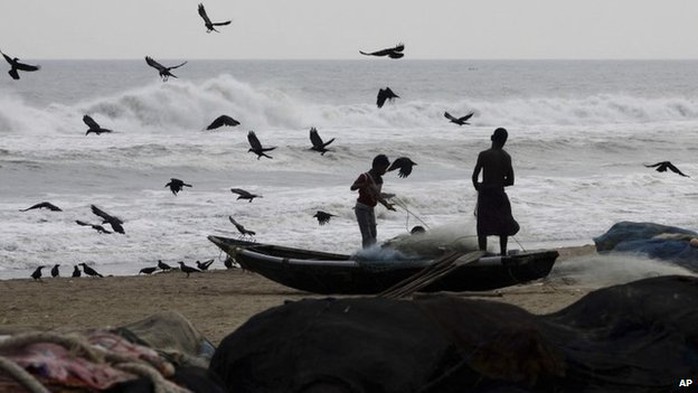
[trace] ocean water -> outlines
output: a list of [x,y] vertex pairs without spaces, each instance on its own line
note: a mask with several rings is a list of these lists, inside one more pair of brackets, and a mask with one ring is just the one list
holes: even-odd
[[[59,263],[67,276],[75,263],[86,262],[105,274],[134,274],[160,259],[170,264],[223,257],[206,235],[237,235],[228,215],[255,232],[257,241],[336,252],[356,252],[362,243],[352,209],[356,196],[348,187],[360,173],[369,169],[372,157],[383,152],[392,159],[406,155],[418,163],[410,177],[400,179],[394,172],[386,174],[384,191],[396,194],[404,206],[394,213],[378,207],[379,242],[405,233],[414,225],[450,227],[468,237],[475,235],[473,213],[476,196],[469,179],[479,151],[489,148],[489,137],[496,126],[509,129],[507,149],[512,156],[517,183],[507,190],[521,230],[510,243],[512,248],[528,249],[587,244],[618,221],[649,221],[697,230],[695,207],[698,200],[698,81],[698,61],[430,61],[373,59],[350,61],[193,61],[172,72],[180,78],[163,83],[145,61],[37,61],[43,69],[14,82],[3,71],[0,82],[0,278],[25,277],[37,266]],[[124,220],[125,234],[101,234],[74,221],[99,222],[90,210],[91,203]],[[278,146],[267,160],[248,152],[247,131],[254,130],[264,145]],[[324,156],[310,150],[309,127],[316,127],[323,139],[337,138]],[[669,159],[692,178],[657,172],[642,165]],[[241,126],[204,132],[205,125],[222,113],[240,120]],[[86,135],[82,115],[88,114],[114,134]],[[378,109],[375,104],[377,90],[388,85],[400,98]],[[474,111],[471,125],[460,127],[443,118],[444,110],[458,116]],[[175,196],[164,186],[174,176],[194,185]],[[51,201],[65,211],[18,211],[41,201]],[[232,186],[264,195],[250,203],[234,198]],[[319,209],[337,215],[322,227],[312,216]],[[181,59],[160,60],[173,65]]]

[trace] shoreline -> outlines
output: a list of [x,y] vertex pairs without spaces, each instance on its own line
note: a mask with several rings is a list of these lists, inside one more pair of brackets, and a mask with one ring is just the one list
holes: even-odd
[[[164,272],[148,276],[109,276],[102,278],[83,277],[79,278],[66,277],[48,278],[38,281],[27,278],[0,280],[0,331],[29,327],[43,329],[71,329],[117,327],[145,318],[155,313],[166,310],[179,312],[215,345],[254,315],[289,300],[294,301],[306,298],[324,298],[329,296],[308,293],[285,287],[254,273],[236,269],[208,271],[188,277],[179,271]],[[572,285],[552,285],[544,280],[486,292],[459,294],[471,298],[505,302],[519,306],[533,313],[548,313],[564,308],[595,288],[585,288]],[[593,245],[557,248],[560,253],[557,265],[571,258],[596,253]]]

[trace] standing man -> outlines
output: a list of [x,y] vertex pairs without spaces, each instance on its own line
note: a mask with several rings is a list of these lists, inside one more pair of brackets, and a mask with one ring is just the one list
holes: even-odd
[[355,212],[357,220],[362,237],[362,245],[364,249],[376,243],[377,234],[374,208],[379,202],[390,210],[395,211],[393,205],[389,203],[381,196],[381,192],[383,181],[382,176],[386,171],[390,164],[387,156],[380,154],[373,158],[371,169],[367,172],[361,174],[351,186],[349,190],[353,191],[358,190],[359,194],[355,208]]
[[[503,128],[497,128],[491,136],[492,145],[490,149],[480,152],[472,176],[473,187],[478,191],[478,197],[476,210],[477,222],[478,245],[480,250],[487,251],[487,236],[496,235],[500,237],[500,251],[502,256],[506,255],[508,236],[514,236],[519,230],[519,225],[512,216],[510,202],[504,188],[514,184],[514,174],[510,155],[503,149],[509,133]],[[478,182],[481,170],[482,172],[482,182]]]

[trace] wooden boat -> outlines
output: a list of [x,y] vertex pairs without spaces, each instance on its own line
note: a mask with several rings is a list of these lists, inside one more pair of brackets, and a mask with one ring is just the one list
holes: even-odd
[[[298,290],[321,294],[378,294],[419,272],[435,260],[427,260],[364,261],[351,255],[328,253],[253,242],[217,236],[207,237],[245,269],[255,272],[273,281]],[[420,290],[427,292],[444,291],[482,291],[505,287],[543,278],[549,274],[558,256],[558,251],[524,252],[503,257],[497,256],[483,256],[473,262],[464,264]]]

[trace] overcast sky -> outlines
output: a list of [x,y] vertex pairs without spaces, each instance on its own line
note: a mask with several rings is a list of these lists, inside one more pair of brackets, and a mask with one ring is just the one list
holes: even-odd
[[159,59],[357,59],[359,49],[372,51],[404,42],[406,58],[425,59],[698,59],[698,0],[318,0],[205,0],[204,4],[212,21],[233,19],[232,25],[220,27],[221,33],[207,34],[197,11],[197,0],[3,0],[0,4],[0,50],[28,61],[32,59],[141,58],[147,54]]

